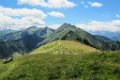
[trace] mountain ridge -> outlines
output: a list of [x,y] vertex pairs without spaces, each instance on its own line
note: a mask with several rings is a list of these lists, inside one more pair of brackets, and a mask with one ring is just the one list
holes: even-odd
[[120,41],[120,32],[117,31],[117,32],[104,31],[88,31],[92,34],[95,35],[99,35],[107,37],[112,40],[116,41]]
[[73,53],[71,54],[75,53],[73,54],[85,53],[83,54],[87,53],[98,52],[100,51],[90,46],[80,43],[76,41],[68,40],[56,40],[58,41],[49,42],[49,43],[38,48],[32,51],[30,54],[44,54],[48,53],[57,54],[64,54],[62,53],[68,54],[70,54]]
[[[96,36],[91,34],[87,32],[82,29],[76,27],[76,26],[66,23],[65,23],[59,27],[59,28],[55,30],[47,27],[42,28],[38,28],[35,26],[33,26],[24,30],[13,33],[10,33],[10,34],[6,36],[6,34],[2,39],[2,40],[0,39],[1,43],[0,41],[1,48],[2,47],[0,50],[0,52],[1,50],[3,55],[4,51],[7,57],[8,55],[6,54],[11,54],[15,52],[26,52],[28,53],[36,48],[37,48],[50,42],[52,42],[58,40],[74,40],[87,45],[95,48],[100,50],[104,50],[111,51],[120,50],[120,42],[118,41],[106,40],[107,38],[100,36]],[[5,49],[4,48],[4,47],[8,47],[7,48],[9,52],[6,53]]]
[[[53,33],[48,37],[44,40],[42,44],[38,44],[41,46],[43,44],[47,44],[45,43],[57,40],[66,39],[66,40],[72,37],[73,36],[75,37],[71,39],[75,40],[78,40],[80,42],[88,45],[101,50],[118,50],[120,49],[120,42],[118,42],[110,40],[105,40],[108,38],[104,39],[106,38],[101,36],[96,36],[91,34],[87,32],[82,29],[78,28],[73,25],[67,24],[66,23],[64,24]],[[115,48],[113,49],[113,45]]]
[[[47,32],[48,28],[39,28],[41,29],[36,28],[36,29],[33,27],[29,28],[28,28],[24,30],[13,33],[10,33],[10,34],[6,36],[6,34],[2,39],[1,41],[0,39],[0,47],[1,45],[0,52],[1,52],[0,55],[4,56],[2,57],[6,57],[8,56],[15,52],[26,53],[30,52],[31,50],[35,48],[38,43],[38,42],[42,42],[46,36],[48,36],[49,33],[52,33],[52,31],[50,28],[48,33],[48,30]],[[9,51],[6,52],[4,48],[5,48]],[[6,55],[4,55],[5,53]],[[9,55],[7,55],[8,53]]]

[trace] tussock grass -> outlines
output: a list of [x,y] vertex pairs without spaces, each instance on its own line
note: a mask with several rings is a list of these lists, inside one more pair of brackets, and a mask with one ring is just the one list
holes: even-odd
[[[81,44],[78,45],[78,43],[73,41],[56,41],[58,42],[53,42],[35,50],[36,51],[33,51],[31,55],[27,55],[16,57],[12,62],[5,64],[4,65],[1,59],[0,61],[0,80],[119,80],[120,78],[120,52],[101,52],[95,49],[85,45]],[[59,49],[58,46],[57,46],[59,43]],[[57,54],[57,50],[59,54]],[[80,50],[84,49],[83,50],[83,51]],[[90,50],[93,49],[92,51]],[[71,50],[71,54],[70,52]],[[45,54],[46,53],[48,54]]]
[[77,55],[71,54],[43,54],[29,55],[18,58],[12,62],[11,62],[7,64],[2,64],[2,68],[0,65],[0,80],[119,80],[120,78],[120,54],[119,52],[113,53],[108,53],[103,52],[105,53],[100,53],[82,54],[75,54]]

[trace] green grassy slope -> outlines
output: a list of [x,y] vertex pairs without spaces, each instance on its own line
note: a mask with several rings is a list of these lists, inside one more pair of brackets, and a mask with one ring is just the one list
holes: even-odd
[[120,54],[119,52],[111,53],[107,52],[105,53],[99,53],[83,54],[79,54],[73,55],[75,54],[56,54],[58,55],[50,54],[43,54],[29,55],[21,57],[18,58],[11,62],[7,64],[2,64],[0,61],[0,80],[119,80],[120,78]]
[[55,54],[59,53],[63,53],[64,54],[65,53],[70,54],[70,53],[74,54],[79,53],[87,53],[99,51],[99,50],[96,49],[91,47],[84,44],[78,43],[80,42],[65,40],[57,40],[59,41],[55,41],[50,43],[38,48],[31,53],[32,54],[47,53],[55,53]]
[[[4,65],[2,60],[0,60],[0,80],[119,80],[120,78],[120,52],[103,52],[97,51],[96,53],[96,49],[74,41],[55,41],[35,50],[32,53],[31,51],[31,55],[27,55],[16,57],[10,62]],[[60,54],[55,54],[57,53],[62,53]],[[49,54],[44,54],[47,53]]]

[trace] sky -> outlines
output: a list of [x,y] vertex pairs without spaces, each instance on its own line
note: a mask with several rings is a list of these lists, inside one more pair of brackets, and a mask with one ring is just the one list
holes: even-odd
[[116,32],[120,31],[120,0],[0,0],[0,29],[13,29],[17,30],[26,28],[32,26],[44,27],[47,26],[54,29],[58,28],[61,24],[65,23],[69,23],[88,31],[107,31]]

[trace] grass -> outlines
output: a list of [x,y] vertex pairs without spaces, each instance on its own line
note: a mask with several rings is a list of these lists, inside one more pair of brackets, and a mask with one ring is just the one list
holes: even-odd
[[58,41],[57,41],[49,43],[48,44],[38,48],[31,52],[33,53],[30,54],[35,54],[46,53],[50,53],[54,54],[52,53],[56,54],[61,53],[65,53],[69,54],[72,53],[76,54],[81,53],[87,53],[94,52],[98,52],[100,51],[94,48],[81,43],[74,41],[64,40],[66,41],[60,40]]
[[[78,45],[77,42],[65,41],[60,41],[60,44],[58,40],[57,42],[53,42],[42,47],[43,48],[37,48],[39,49],[35,50],[37,53],[33,53],[35,52],[33,51],[31,55],[26,55],[15,58],[14,59],[12,62],[5,64],[0,60],[0,80],[119,80],[120,78],[120,52],[98,52],[95,51],[87,52],[88,48],[88,46],[85,47],[85,45],[81,44]],[[66,51],[61,51],[61,54],[56,54],[57,52],[55,50],[58,43],[59,43],[61,47],[62,44],[62,48],[58,50],[60,50],[64,49]],[[83,45],[85,53],[82,50],[81,52],[82,46],[80,45]],[[89,48],[94,50],[94,48],[89,47]],[[70,52],[71,51],[70,55],[68,52]],[[43,51],[47,50],[46,51],[46,52]],[[70,49],[65,49],[68,48]],[[75,53],[73,52],[76,51]],[[63,45],[64,43],[64,47]],[[79,51],[80,49],[80,53]],[[69,45],[71,46],[68,46]],[[53,50],[55,51],[52,51]],[[62,53],[63,52],[65,53]],[[45,54],[46,53],[48,54]],[[78,54],[75,54],[76,53]]]
[[81,56],[81,54],[71,55],[73,54],[56,54],[58,55],[50,54],[45,54],[29,55],[19,58],[10,63],[6,64],[2,64],[2,67],[0,67],[0,80],[119,80],[120,78],[120,53],[118,52],[114,53],[97,53],[85,54]]

